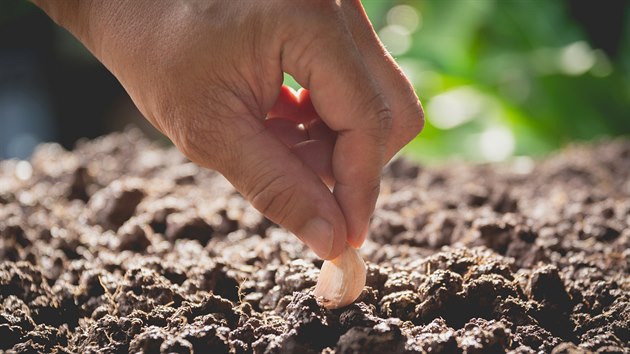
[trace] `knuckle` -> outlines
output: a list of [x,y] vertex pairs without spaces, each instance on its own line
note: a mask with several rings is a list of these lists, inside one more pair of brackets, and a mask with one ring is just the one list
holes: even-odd
[[369,100],[368,109],[375,113],[376,121],[380,129],[387,129],[391,128],[392,118],[392,112],[384,97],[382,93],[377,93]]
[[392,134],[399,142],[401,147],[405,144],[412,140],[423,130],[425,122],[424,113],[422,106],[417,98],[414,98],[413,101],[408,104],[402,109],[398,109],[396,112],[396,118],[393,123]]
[[368,132],[377,143],[381,144],[385,144],[393,126],[393,118],[392,111],[382,95],[383,94],[376,94],[369,102],[367,106],[369,112],[371,112],[373,118],[367,128]]
[[415,102],[410,105],[408,111],[406,115],[406,124],[410,132],[414,136],[418,135],[423,129],[425,121],[424,112],[419,100],[416,99]]
[[388,106],[384,106],[378,111],[377,112],[377,116],[378,128],[383,131],[388,132],[391,130],[393,121],[392,113],[389,107]]

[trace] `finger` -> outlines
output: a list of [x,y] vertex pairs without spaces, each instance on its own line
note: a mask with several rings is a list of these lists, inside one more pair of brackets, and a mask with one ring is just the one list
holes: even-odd
[[323,122],[317,113],[311,101],[309,91],[305,89],[300,89],[298,92],[298,97],[301,114],[308,119],[308,123],[306,125],[306,129],[311,140],[320,140],[329,142],[334,146],[337,134]]
[[302,124],[299,124],[292,120],[284,118],[268,118],[263,121],[265,128],[269,131],[278,139],[283,142],[286,146],[291,147],[299,143],[309,139],[308,133]]
[[386,100],[390,106],[393,118],[391,133],[386,145],[385,162],[389,161],[399,150],[420,133],[424,124],[424,116],[422,107],[415,93],[411,84],[395,61],[380,41],[369,20],[359,0],[342,2],[342,8],[355,42],[367,67],[381,88]]
[[262,126],[259,120],[252,118],[249,123],[234,122],[239,125],[240,142],[231,145],[236,149],[228,166],[219,166],[218,170],[251,202],[253,206],[270,219],[292,232],[312,249],[319,257],[327,259],[333,258],[340,254],[346,242],[346,226],[344,216],[336,200],[326,186],[310,168],[306,168],[305,164],[281,142]]
[[283,84],[278,94],[277,98],[273,106],[267,115],[267,118],[283,118],[298,121],[300,113],[299,110],[300,110],[299,106],[297,93],[291,88]]
[[327,186],[333,187],[335,183],[332,171],[332,156],[334,145],[329,142],[320,140],[308,140],[299,143],[292,147],[292,151],[307,165],[318,175]]
[[[321,2],[322,6],[332,6],[324,11],[325,16],[311,16],[304,19],[303,27],[308,28],[309,32],[296,36],[286,42],[282,57],[283,69],[294,77],[297,82],[308,89],[314,106],[324,122],[333,130],[338,132],[332,159],[333,174],[336,181],[334,194],[345,215],[348,231],[348,242],[358,248],[363,241],[378,194],[386,142],[389,135],[391,120],[390,111],[382,93],[364,64],[351,36],[343,25],[340,11],[333,2]],[[327,54],[322,56],[321,48],[326,48]]]
[[325,141],[334,146],[336,139],[337,133],[330,129],[322,120],[318,119],[313,121],[307,126],[307,131],[309,139],[314,140],[318,140]]
[[314,107],[311,100],[309,91],[305,88],[301,88],[297,93],[300,112],[302,118],[301,120],[306,123],[309,123],[315,120],[321,120],[321,119]]
[[[288,92],[292,96],[287,98],[287,90],[283,87],[271,115],[282,115],[283,110],[285,116],[289,114],[298,114],[299,120],[311,123],[298,123],[294,120],[279,117],[268,118],[263,121],[264,127],[288,147],[312,170],[317,174],[328,187],[334,186],[334,179],[332,175],[332,169],[331,160],[336,134],[321,121],[314,109],[308,95],[308,90],[300,89],[297,94],[297,105],[293,99],[293,91]],[[295,113],[295,106],[299,112]]]

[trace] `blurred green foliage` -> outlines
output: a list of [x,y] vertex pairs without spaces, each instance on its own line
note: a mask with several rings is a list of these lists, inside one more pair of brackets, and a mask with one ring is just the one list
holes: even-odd
[[[595,139],[600,137],[630,134],[630,12],[627,5],[620,49],[615,58],[609,58],[602,50],[593,47],[583,29],[570,15],[565,1],[505,0],[446,0],[398,1],[364,0],[363,4],[379,36],[411,80],[424,106],[427,120],[424,131],[403,151],[426,162],[438,161],[453,156],[476,161],[502,160],[511,156],[543,154],[573,141]],[[287,76],[285,81],[296,88],[295,82]]]

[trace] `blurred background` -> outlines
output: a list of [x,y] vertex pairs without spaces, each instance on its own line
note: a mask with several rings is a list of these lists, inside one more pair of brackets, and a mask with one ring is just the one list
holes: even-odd
[[[364,5],[381,39],[409,77],[425,108],[427,123],[422,134],[405,148],[404,153],[426,162],[434,163],[453,158],[475,161],[500,161],[515,156],[540,156],[574,141],[584,141],[630,134],[630,0],[593,1],[571,0],[549,1],[519,0],[425,0],[405,1],[363,0]],[[156,139],[167,141],[144,120],[115,78],[68,33],[54,24],[45,14],[24,0],[1,0],[0,5],[0,158],[27,158],[40,141],[57,141],[70,150],[78,139],[91,138],[134,124]],[[285,76],[285,83],[298,87],[291,77]]]

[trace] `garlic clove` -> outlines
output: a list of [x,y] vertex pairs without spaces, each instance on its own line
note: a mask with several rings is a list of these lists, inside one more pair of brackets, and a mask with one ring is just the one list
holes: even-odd
[[367,270],[365,263],[358,253],[353,247],[346,245],[346,247],[339,257],[329,261],[324,261],[320,273],[314,292],[319,302],[327,309],[335,309],[349,305],[357,299],[365,286]]

